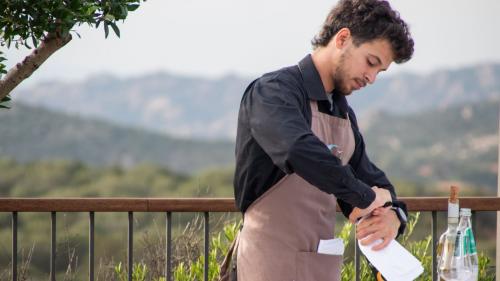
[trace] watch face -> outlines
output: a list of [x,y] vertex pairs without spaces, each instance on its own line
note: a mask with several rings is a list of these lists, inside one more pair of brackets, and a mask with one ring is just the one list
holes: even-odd
[[407,222],[407,218],[406,215],[402,209],[398,207],[393,207],[393,209],[397,214],[399,219],[403,221],[404,221],[405,224]]

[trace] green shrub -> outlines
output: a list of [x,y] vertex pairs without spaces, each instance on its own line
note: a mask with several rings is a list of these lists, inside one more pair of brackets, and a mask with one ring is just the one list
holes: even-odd
[[[423,281],[432,281],[432,255],[431,257],[432,242],[431,235],[421,240],[414,241],[410,239],[419,220],[420,213],[412,213],[410,217],[405,234],[398,238],[399,242],[415,256],[421,261],[424,268],[424,273],[416,280]],[[232,223],[224,227],[223,232],[212,238],[210,247],[209,266],[209,281],[216,281],[219,273],[219,264],[218,260],[226,254],[229,246],[235,237],[241,223]],[[201,255],[196,261],[190,264],[181,263],[174,269],[174,281],[180,281],[203,280],[203,263],[204,259]],[[482,253],[479,256],[479,281],[486,281],[495,280],[495,274],[493,266],[490,265],[490,259]],[[341,272],[342,280],[355,280],[355,273],[353,257],[345,256],[344,265]],[[353,242],[352,235],[353,225],[347,221],[343,226],[338,236],[343,239],[346,248]],[[374,280],[372,273],[365,258],[361,258],[360,280]]]
[[[430,235],[421,240],[410,240],[411,237],[419,220],[420,213],[413,213],[410,216],[406,231],[404,235],[398,238],[398,241],[418,259],[420,260],[424,268],[424,273],[415,280],[422,281],[432,281],[432,258],[431,254],[432,240]],[[234,240],[241,225],[241,221],[227,224],[223,227],[222,231],[213,235],[210,242],[208,280],[212,281],[216,281],[218,277],[221,263],[228,251],[230,244]],[[204,277],[204,256],[200,255],[192,261],[181,257],[173,269],[173,279],[176,281],[201,281]],[[491,281],[495,280],[495,275],[494,266],[490,265],[491,261],[487,256],[482,253],[479,256],[479,281]],[[132,278],[133,281],[165,281],[165,277],[148,277],[148,265],[144,263],[134,264]],[[341,272],[342,280],[348,281],[355,279],[355,271],[353,257],[346,254],[344,258],[344,265]],[[354,242],[352,236],[353,224],[346,222],[337,236],[343,239],[346,248]],[[360,277],[361,280],[375,280],[372,273],[365,258],[361,258]],[[123,281],[127,280],[126,271],[120,262],[119,264],[114,267],[116,280]]]

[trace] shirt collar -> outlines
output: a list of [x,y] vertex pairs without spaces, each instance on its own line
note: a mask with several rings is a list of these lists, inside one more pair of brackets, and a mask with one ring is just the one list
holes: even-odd
[[308,55],[301,60],[298,65],[302,76],[307,93],[310,99],[315,100],[327,100],[327,97],[319,74],[313,62],[312,57],[309,53]]
[[[313,62],[312,57],[309,53],[308,55],[301,60],[298,65],[300,72],[302,76],[307,93],[309,98],[313,100],[329,100],[325,92],[319,73],[316,68]],[[338,105],[341,111],[346,112],[348,111],[348,104],[345,96],[337,93],[333,90],[332,101]]]

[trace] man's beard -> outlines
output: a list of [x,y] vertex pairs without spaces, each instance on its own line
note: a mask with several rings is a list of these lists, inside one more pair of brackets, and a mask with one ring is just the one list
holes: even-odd
[[336,68],[334,77],[333,78],[333,84],[335,91],[336,92],[342,95],[347,96],[351,94],[352,90],[348,87],[346,73],[344,64],[345,64],[346,57],[348,57],[350,53],[348,52],[342,55],[339,60],[339,63]]

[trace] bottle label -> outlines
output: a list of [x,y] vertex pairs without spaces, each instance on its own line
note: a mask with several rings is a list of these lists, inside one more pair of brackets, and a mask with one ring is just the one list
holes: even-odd
[[458,204],[449,202],[448,205],[448,218],[458,218],[459,216],[459,206]]
[[469,230],[468,232],[466,228],[463,233],[462,248],[463,246],[464,255],[469,255],[471,252],[470,245],[470,241]]
[[476,244],[475,241],[472,231],[472,230],[470,227],[466,229],[466,234],[468,242],[468,247],[466,248],[468,251],[468,253],[472,255],[477,254]]

